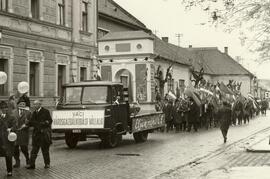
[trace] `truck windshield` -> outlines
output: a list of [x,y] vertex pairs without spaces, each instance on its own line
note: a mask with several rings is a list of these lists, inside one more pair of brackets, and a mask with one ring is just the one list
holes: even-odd
[[81,102],[81,97],[82,87],[69,87],[65,89],[65,103],[68,104],[80,104]]
[[87,86],[89,87],[84,87],[84,89],[82,101],[85,105],[85,103],[92,104],[99,104],[108,103],[108,87],[106,86]]

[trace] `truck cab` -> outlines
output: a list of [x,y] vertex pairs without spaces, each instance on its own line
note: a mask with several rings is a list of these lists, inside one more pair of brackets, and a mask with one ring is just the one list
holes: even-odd
[[[128,101],[125,101],[123,85],[121,83],[117,83],[100,81],[89,81],[85,82],[73,83],[63,85],[64,95],[56,107],[57,110],[52,112],[53,118],[53,128],[54,132],[64,132],[66,137],[66,142],[68,146],[72,148],[76,146],[77,142],[88,134],[96,135],[100,137],[103,141],[108,142],[105,138],[105,136],[112,135],[118,140],[122,134],[128,133],[130,129],[128,125],[130,123],[129,106]],[[107,144],[110,145],[115,145],[115,141],[114,144]]]

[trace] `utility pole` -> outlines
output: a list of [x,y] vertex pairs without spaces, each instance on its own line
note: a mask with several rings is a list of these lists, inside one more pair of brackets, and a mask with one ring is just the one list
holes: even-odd
[[157,35],[158,31],[159,30],[154,29],[153,32],[153,34]]
[[177,33],[176,36],[178,39],[178,46],[180,46],[181,37],[183,37],[183,34],[181,33]]

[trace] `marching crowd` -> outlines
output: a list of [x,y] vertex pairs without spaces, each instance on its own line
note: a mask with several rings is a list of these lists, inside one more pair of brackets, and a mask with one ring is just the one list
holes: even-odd
[[[21,166],[20,157],[20,149],[25,157],[26,169],[35,169],[35,161],[37,157],[39,150],[41,149],[43,156],[45,167],[43,168],[50,168],[50,159],[49,148],[51,144],[51,127],[52,119],[49,111],[43,107],[40,100],[35,100],[33,104],[33,110],[30,110],[30,101],[26,94],[23,94],[21,97],[17,98],[14,95],[9,98],[8,102],[2,101],[0,103],[0,157],[4,157],[6,162],[7,176],[12,176],[12,172],[13,168],[18,168]],[[33,128],[32,135],[32,148],[29,156],[29,149],[28,149],[30,134],[30,130],[31,126]],[[13,166],[13,157],[15,159],[15,163]]]
[[234,100],[228,100],[226,99],[217,101],[214,97],[210,97],[202,99],[200,105],[196,104],[195,100],[191,97],[183,98],[172,99],[166,95],[164,99],[156,105],[156,110],[161,110],[165,113],[166,131],[168,132],[174,130],[176,132],[185,131],[190,132],[192,127],[196,133],[199,128],[203,128],[220,127],[222,133],[224,138],[224,144],[227,140],[227,133],[230,125],[239,125],[249,123],[249,120],[261,112],[262,115],[266,115],[266,110],[268,107],[268,103],[265,99],[257,101],[246,98],[239,96]]

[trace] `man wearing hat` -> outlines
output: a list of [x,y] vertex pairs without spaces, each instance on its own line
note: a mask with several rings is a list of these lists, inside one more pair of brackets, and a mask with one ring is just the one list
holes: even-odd
[[[16,136],[13,132],[14,136],[10,135],[12,133],[10,132],[16,131],[16,118],[12,113],[8,112],[8,106],[6,102],[2,101],[0,103],[0,156],[1,156],[5,157],[7,172],[7,176],[12,176],[12,158],[14,151],[14,140],[16,140]],[[9,135],[11,136],[9,139]],[[13,140],[12,138],[13,136]]]
[[16,130],[17,136],[17,140],[15,146],[14,157],[16,162],[14,166],[14,168],[19,168],[20,166],[20,148],[26,159],[26,165],[30,164],[29,163],[29,154],[28,150],[29,138],[29,127],[27,127],[27,123],[29,122],[31,114],[26,105],[26,101],[22,98],[18,101],[17,106],[17,110],[15,111],[15,115],[17,118],[17,132]]

